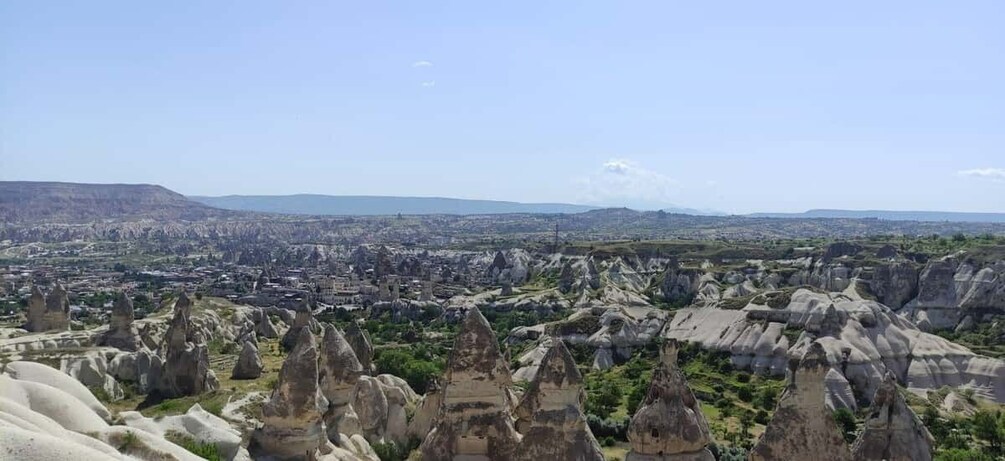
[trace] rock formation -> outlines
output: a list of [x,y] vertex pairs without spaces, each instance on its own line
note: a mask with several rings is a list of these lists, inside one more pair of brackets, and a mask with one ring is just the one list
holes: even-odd
[[[932,334],[923,332],[902,316],[907,307],[896,313],[876,301],[852,299],[841,293],[822,293],[800,288],[788,294],[784,292],[768,293],[756,296],[740,310],[701,307],[680,309],[662,332],[666,337],[700,344],[705,349],[730,352],[733,366],[762,374],[784,375],[790,358],[801,358],[810,342],[818,338],[830,357],[842,362],[835,369],[843,375],[857,394],[867,400],[873,396],[888,370],[901,377],[907,390],[922,395],[945,386],[973,390],[977,396],[1005,403],[1005,361],[977,355],[964,347]],[[804,330],[796,337],[787,337],[785,330]],[[776,296],[774,302],[768,295]]]
[[558,460],[601,461],[605,459],[599,445],[588,427],[580,405],[586,398],[581,376],[571,355],[561,340],[555,340],[539,366],[538,371],[515,411],[518,429],[524,434],[516,455],[516,460]]
[[781,396],[772,420],[750,453],[750,461],[777,461],[799,459],[811,459],[817,461],[852,461],[852,455],[830,411],[825,407],[825,376],[831,367],[824,348],[819,342],[813,342],[791,374],[789,382]]
[[894,309],[899,309],[916,296],[918,287],[919,274],[917,269],[912,263],[905,261],[895,261],[888,263],[880,264],[875,267],[873,277],[869,284],[878,301]]
[[300,335],[300,330],[305,330],[309,331],[313,330],[316,325],[310,305],[306,301],[295,308],[295,315],[291,327],[283,336],[281,340],[281,346],[283,350],[288,351],[293,350]]
[[434,425],[443,399],[443,395],[440,384],[437,380],[433,380],[427,387],[426,393],[417,407],[417,409],[407,428],[407,434],[409,438],[414,438],[420,440],[426,436]]
[[324,415],[324,420],[328,429],[328,438],[337,444],[341,434],[350,435],[363,433],[359,418],[352,406],[353,390],[360,376],[364,374],[360,363],[349,344],[340,332],[330,324],[325,324],[322,342],[319,371],[319,379],[321,392],[328,401],[329,405]]
[[502,359],[496,338],[487,321],[475,307],[468,312],[455,339],[445,373],[443,399],[439,415],[433,428],[425,438],[419,448],[422,458],[426,460],[451,460],[458,456],[468,459],[499,461],[514,459],[521,438],[513,426],[507,394],[511,379],[509,371]]
[[888,372],[881,387],[877,390],[870,415],[865,423],[864,429],[854,444],[852,450],[855,460],[864,461],[931,461],[933,451],[933,438],[918,417],[908,405],[897,387],[895,377]]
[[628,438],[632,448],[625,461],[667,461],[671,460],[710,461],[715,458],[707,448],[710,438],[708,424],[701,410],[700,405],[688,385],[684,375],[677,365],[677,342],[668,339],[661,347],[659,367],[655,370],[645,398],[633,417],[628,429]]
[[293,349],[284,361],[279,377],[279,381],[269,400],[263,406],[263,426],[252,434],[249,450],[257,457],[272,457],[279,460],[313,460],[331,451],[322,415],[329,406],[319,387],[318,353],[313,336],[307,328],[300,328]]
[[232,372],[232,379],[256,379],[260,377],[263,369],[263,364],[259,354],[259,350],[251,340],[245,341],[241,352]]
[[164,397],[175,397],[199,394],[219,388],[219,383],[214,373],[209,367],[208,349],[205,344],[192,342],[198,337],[190,320],[191,304],[183,293],[176,304],[174,316],[164,338],[164,343],[162,347],[164,360],[156,387],[157,391]]
[[28,304],[27,317],[27,322],[24,328],[31,332],[41,332],[46,330],[44,323],[44,319],[46,311],[46,307],[45,296],[39,287],[35,284],[32,288]]
[[280,337],[279,331],[267,313],[259,311],[260,318],[255,326],[255,332],[260,338],[275,339]]
[[351,347],[365,374],[372,374],[374,370],[372,361],[374,353],[372,343],[368,333],[364,330],[355,322],[351,322],[347,328],[345,338]]
[[28,305],[27,318],[25,329],[32,332],[42,332],[54,330],[64,331],[69,329],[69,302],[67,293],[63,286],[57,283],[48,296],[44,296],[39,286],[33,286]]
[[46,327],[45,330],[57,330],[62,331],[69,330],[69,319],[70,313],[68,296],[66,291],[62,284],[57,283],[46,299],[46,310],[43,322]]
[[127,351],[135,351],[142,347],[142,340],[140,339],[138,329],[133,325],[134,319],[134,311],[133,304],[125,292],[120,292],[114,304],[111,312],[109,329],[99,341],[101,345],[112,347]]

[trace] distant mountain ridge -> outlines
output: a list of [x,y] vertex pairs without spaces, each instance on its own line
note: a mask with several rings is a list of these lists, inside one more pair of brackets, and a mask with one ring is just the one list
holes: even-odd
[[857,219],[875,219],[896,221],[959,222],[1005,223],[1005,213],[980,213],[958,212],[924,211],[859,210],[819,209],[815,209],[800,213],[754,213],[745,216],[753,217],[782,218],[834,218]]
[[349,195],[339,196],[312,194],[297,194],[293,195],[233,195],[213,197],[203,196],[190,196],[189,199],[213,207],[230,210],[307,215],[386,215],[405,214],[410,215],[435,214],[475,215],[480,214],[529,213],[567,214],[584,212],[601,208],[593,206],[558,203],[526,203],[506,201],[427,197],[377,196]]
[[5,223],[22,222],[91,222],[109,219],[148,219],[166,220],[170,219],[193,220],[233,215],[236,213],[217,209],[189,200],[182,195],[161,186],[145,184],[89,184],[54,182],[12,181],[0,181],[0,221]]

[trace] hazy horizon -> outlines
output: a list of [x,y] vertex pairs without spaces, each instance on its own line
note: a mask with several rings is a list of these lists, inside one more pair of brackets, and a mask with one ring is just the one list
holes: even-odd
[[0,180],[157,184],[189,196],[314,194],[440,197],[539,203],[565,203],[647,209],[678,207],[735,213],[804,211],[814,209],[1005,212],[1005,60],[1005,35],[999,30],[1005,4],[989,1],[943,4],[847,2],[835,7],[797,2],[732,3],[728,6],[671,2],[546,4],[521,2],[494,5],[458,3],[391,4],[220,2],[163,5],[105,1],[56,5],[13,0],[0,6]]

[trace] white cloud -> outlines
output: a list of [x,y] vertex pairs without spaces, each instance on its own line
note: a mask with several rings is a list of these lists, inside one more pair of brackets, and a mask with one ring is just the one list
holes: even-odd
[[412,67],[415,68],[428,67],[432,67],[433,63],[429,61],[423,60],[413,62]]
[[1000,181],[1005,182],[1005,169],[999,168],[979,168],[977,169],[962,170],[957,173],[960,176],[984,179],[988,179],[994,181]]
[[610,159],[602,164],[598,170],[591,174],[578,180],[580,196],[580,202],[608,206],[626,206],[638,208],[656,208],[670,206],[679,188],[677,181],[659,172],[650,170],[631,160],[625,159]]
[[425,81],[420,83],[420,85],[423,87],[433,87],[436,85],[436,81]]

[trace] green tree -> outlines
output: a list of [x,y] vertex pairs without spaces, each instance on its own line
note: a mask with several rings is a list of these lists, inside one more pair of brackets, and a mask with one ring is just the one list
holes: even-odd
[[846,408],[842,408],[837,410],[833,413],[833,417],[840,427],[847,442],[851,443],[855,440],[857,425],[856,418],[852,412]]
[[617,409],[621,402],[622,398],[622,391],[618,385],[611,381],[605,381],[594,391],[588,393],[586,409],[588,413],[594,414],[602,418],[606,418]]
[[988,443],[991,449],[995,453],[1002,453],[1002,441],[1003,437],[1001,427],[999,423],[1000,414],[991,412],[986,410],[979,410],[973,416],[972,421],[973,435],[977,438]]

